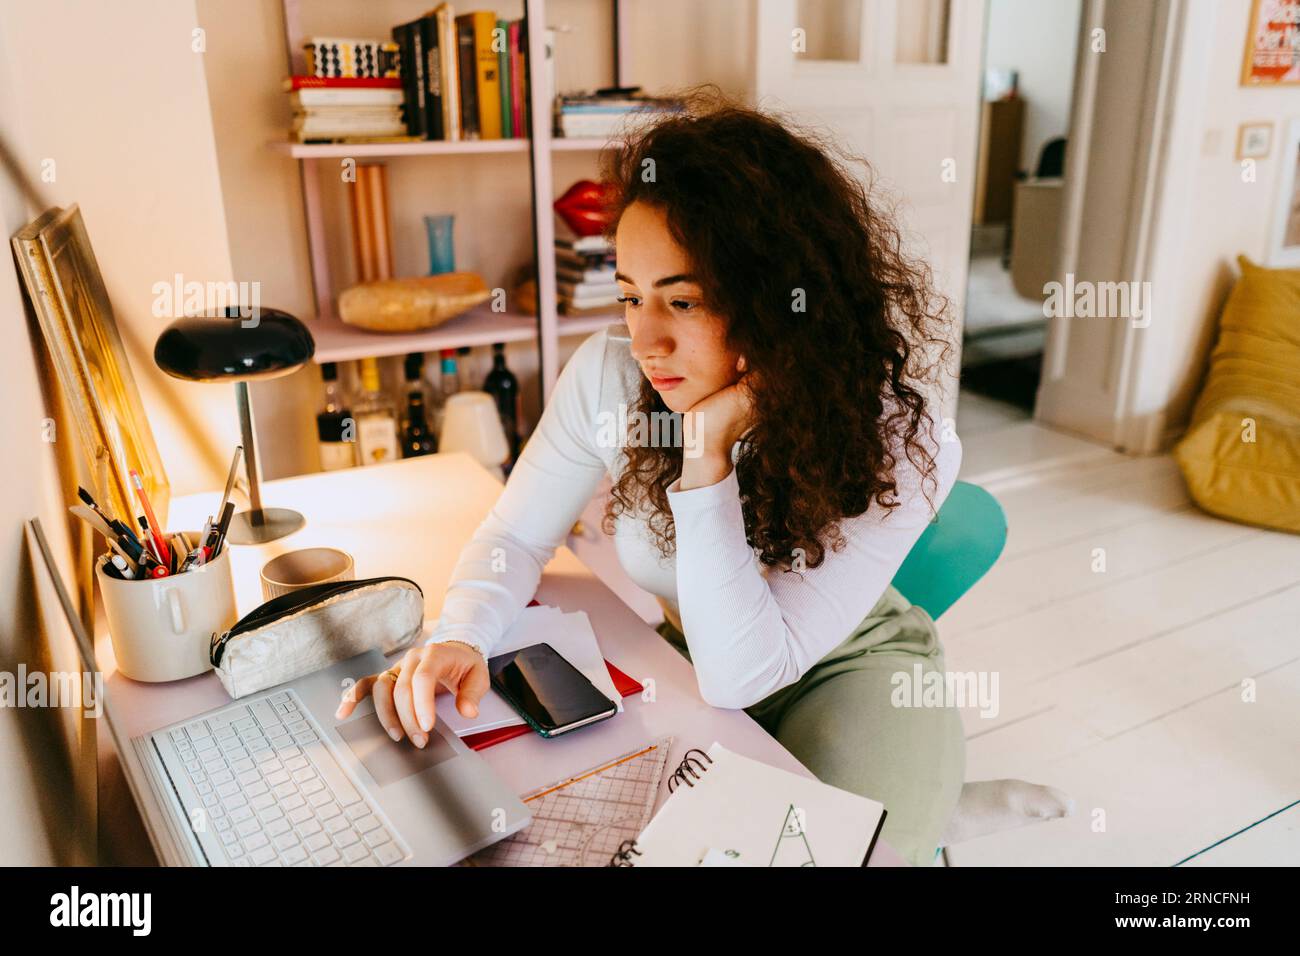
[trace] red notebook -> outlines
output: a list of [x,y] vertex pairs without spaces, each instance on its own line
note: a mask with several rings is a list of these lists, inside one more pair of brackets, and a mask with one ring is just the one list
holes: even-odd
[[[478,751],[494,745],[533,732],[527,724],[499,728],[468,735],[460,739],[471,748]],[[605,664],[617,690],[622,697],[627,697],[642,691],[642,684],[623,672],[606,659]],[[529,602],[529,606],[540,605],[539,601],[534,600]]]

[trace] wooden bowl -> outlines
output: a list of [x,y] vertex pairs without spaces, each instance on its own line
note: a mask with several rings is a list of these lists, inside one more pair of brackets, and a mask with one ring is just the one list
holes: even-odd
[[341,320],[349,325],[369,331],[384,333],[403,333],[433,328],[487,300],[491,293],[480,275],[469,272],[453,272],[439,275],[382,280],[359,284],[344,291],[339,297],[338,307]]

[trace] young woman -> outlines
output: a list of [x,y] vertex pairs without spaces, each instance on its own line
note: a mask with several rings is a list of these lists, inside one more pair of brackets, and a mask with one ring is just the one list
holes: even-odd
[[[882,837],[914,864],[928,865],[962,788],[965,738],[954,709],[893,707],[894,676],[944,668],[934,623],[889,583],[956,479],[961,445],[935,422],[923,390],[941,360],[943,301],[931,291],[928,270],[905,259],[895,223],[870,204],[859,181],[819,143],[764,114],[726,103],[696,102],[635,137],[607,163],[615,200],[617,268],[627,322],[589,337],[573,355],[498,502],[459,558],[434,637],[390,670],[363,680],[345,696],[340,717],[369,693],[390,736],[423,747],[434,722],[435,690],[449,688],[462,715],[473,716],[489,684],[485,656],[534,594],[540,573],[607,473],[614,483],[604,522],[629,577],[660,598],[667,619],[659,632],[691,659],[706,703],[745,710],[824,782],[880,800],[889,810]],[[664,442],[664,427],[665,420],[682,423],[682,440]]]

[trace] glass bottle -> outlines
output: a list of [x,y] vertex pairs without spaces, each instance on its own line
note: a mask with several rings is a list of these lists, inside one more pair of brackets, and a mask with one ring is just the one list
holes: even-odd
[[456,353],[455,349],[443,349],[440,353],[440,385],[438,399],[438,405],[435,411],[433,425],[435,433],[440,438],[446,402],[450,396],[460,391],[460,385]]
[[325,363],[320,366],[324,387],[324,404],[317,416],[318,444],[319,457],[322,470],[331,471],[355,466],[357,454],[352,413],[347,409],[341,385],[338,380],[338,369],[336,363]]
[[436,451],[436,444],[427,422],[425,401],[422,390],[412,389],[408,395],[402,443],[402,458],[411,458],[431,454]]
[[357,437],[362,465],[370,465],[397,460],[400,456],[398,426],[393,404],[382,390],[377,360],[373,358],[360,359],[361,389],[354,404]]
[[510,449],[509,457],[504,466],[507,475],[519,452],[519,424],[521,417],[521,397],[518,379],[506,366],[503,343],[496,343],[492,345],[493,355],[493,366],[483,382],[483,390],[492,396],[496,405]]

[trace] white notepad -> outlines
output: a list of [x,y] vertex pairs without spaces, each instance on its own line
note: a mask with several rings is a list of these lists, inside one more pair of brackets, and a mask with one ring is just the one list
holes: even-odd
[[695,753],[692,764],[699,776],[692,776],[684,762],[677,775],[674,792],[636,840],[635,849],[622,855],[622,859],[634,866],[739,866],[762,867],[811,866],[864,866],[880,832],[887,811],[878,802],[742,756],[714,743],[706,752],[712,763]]

